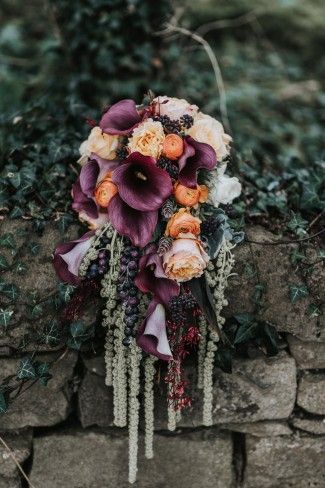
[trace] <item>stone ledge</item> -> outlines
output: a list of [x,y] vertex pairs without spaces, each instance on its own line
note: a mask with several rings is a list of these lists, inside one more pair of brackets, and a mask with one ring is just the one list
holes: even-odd
[[[234,362],[233,374],[229,375],[219,370],[215,371],[214,397],[215,401],[213,420],[215,424],[256,422],[262,420],[270,420],[285,419],[289,417],[293,409],[296,395],[296,374],[295,361],[283,352],[276,357],[265,359],[239,359]],[[93,373],[88,370],[82,382],[79,392],[78,402],[81,422],[84,427],[95,425],[104,427],[113,425],[113,416],[112,389],[104,385],[104,377]],[[197,427],[202,426],[202,405],[201,401],[202,394],[196,387],[196,369],[189,366],[186,371],[192,389],[191,393],[194,401],[192,410],[184,413],[180,422],[180,427]],[[165,391],[161,390],[163,381],[156,392],[155,411],[155,426],[157,430],[166,429],[167,424]],[[99,358],[97,360],[96,370],[101,371]]]
[[298,367],[304,369],[325,369],[325,342],[320,342],[302,341],[297,338],[293,336],[288,334],[287,338],[289,345],[291,355],[295,358]]
[[[30,477],[33,484],[38,487],[65,488],[113,487],[126,488],[130,486],[127,481],[128,465],[128,441],[126,436],[104,433],[97,431],[69,431],[46,436],[35,438],[33,465]],[[143,439],[139,441],[140,455],[137,488],[163,487],[176,485],[180,488],[233,488],[234,474],[232,464],[232,441],[230,435],[210,431],[170,436],[155,436],[154,443],[154,450],[155,456],[153,460],[146,460],[143,456]]]

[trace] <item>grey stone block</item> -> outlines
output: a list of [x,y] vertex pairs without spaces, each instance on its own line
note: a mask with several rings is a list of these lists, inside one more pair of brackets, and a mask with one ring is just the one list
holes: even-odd
[[325,434],[325,418],[321,419],[298,418],[293,418],[291,421],[292,425],[296,428],[313,434],[318,435]]
[[289,344],[290,352],[295,359],[299,368],[306,369],[320,369],[325,368],[325,342],[320,342],[302,341],[292,335],[288,335],[287,338]]
[[291,435],[292,431],[289,426],[286,422],[274,421],[259,421],[261,422],[245,423],[235,423],[223,424],[222,427],[228,430],[252,435],[253,436],[262,437],[287,435]]
[[[72,389],[70,383],[73,377],[74,368],[78,355],[70,350],[64,357],[53,365],[51,370],[53,377],[46,386],[37,383],[25,392],[10,405],[8,411],[0,417],[0,430],[16,429],[25,427],[48,426],[54,425],[66,419],[71,409],[70,400],[72,393]],[[0,378],[16,373],[19,360],[15,359],[0,359]],[[50,361],[58,356],[56,355],[43,355],[41,359]]]
[[324,459],[325,437],[315,437],[304,435],[294,435],[292,436],[285,436],[260,438],[251,436],[247,436],[246,441],[246,449],[247,461],[244,482],[244,488],[294,488],[318,487],[320,488],[325,486],[325,468]]
[[305,373],[299,382],[298,389],[297,400],[297,404],[305,410],[312,413],[320,415],[325,415],[325,373]]
[[[36,438],[34,442],[34,457],[31,475],[31,481],[36,487],[67,488],[126,488],[130,486],[127,481],[128,465],[128,439],[120,433],[114,434],[98,432],[83,432],[74,431]],[[212,432],[196,432],[196,433],[168,436],[155,436],[155,456],[153,460],[147,460],[143,458],[143,440],[139,441],[140,455],[137,488],[163,488],[175,485],[179,488],[231,488],[233,484],[232,451],[232,443],[229,435]]]

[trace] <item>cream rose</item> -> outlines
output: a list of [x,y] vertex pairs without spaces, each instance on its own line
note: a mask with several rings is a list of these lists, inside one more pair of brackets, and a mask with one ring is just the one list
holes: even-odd
[[227,175],[219,175],[215,170],[210,176],[209,183],[208,181],[209,194],[207,202],[217,207],[218,207],[220,203],[225,204],[230,203],[241,194],[241,184],[237,177],[231,177]]
[[187,130],[187,134],[191,136],[194,139],[199,142],[206,143],[213,147],[216,153],[218,161],[220,161],[229,154],[229,146],[232,139],[229,135],[224,132],[224,129],[221,123],[212,117],[202,113],[200,113],[195,117],[193,126]]
[[201,242],[192,234],[182,234],[182,238],[177,239],[173,241],[172,248],[163,257],[163,263],[165,272],[168,278],[175,280],[178,282],[185,282],[197,277],[201,276],[210,258],[204,250]]
[[168,116],[172,120],[178,120],[182,116],[186,114],[194,117],[198,111],[198,107],[196,105],[192,105],[184,99],[180,99],[171,97],[163,96],[159,96],[154,99],[152,103],[155,108],[155,113],[158,115],[164,115]]
[[91,131],[87,140],[84,141],[80,146],[79,150],[81,157],[78,162],[82,165],[86,163],[91,153],[94,153],[103,159],[112,160],[116,157],[116,149],[118,148],[119,140],[119,136],[103,133],[100,127],[96,126]]
[[149,118],[134,129],[132,133],[132,137],[129,139],[128,146],[131,152],[139,152],[144,155],[153,157],[158,159],[161,154],[163,148],[163,144],[165,136],[162,124]]

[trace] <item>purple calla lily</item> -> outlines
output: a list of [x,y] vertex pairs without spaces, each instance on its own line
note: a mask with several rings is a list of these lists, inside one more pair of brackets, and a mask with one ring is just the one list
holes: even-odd
[[197,171],[200,169],[212,170],[216,165],[217,162],[215,150],[208,144],[195,141],[191,136],[186,136],[184,140],[184,151],[178,162],[179,166],[179,182],[183,185],[190,188],[197,188]]
[[113,226],[117,231],[120,234],[129,238],[135,246],[143,247],[150,242],[158,220],[158,211],[152,211],[144,212],[134,209],[122,200],[118,194],[112,198],[108,207],[108,217]]
[[78,275],[81,262],[90,247],[94,233],[95,232],[88,232],[80,238],[76,240],[61,244],[55,249],[54,253],[53,264],[56,272],[60,279],[63,281],[73,285],[78,285],[81,280]]
[[165,307],[154,299],[150,303],[148,308],[146,317],[139,329],[136,342],[144,351],[161,359],[167,361],[173,359],[167,336],[166,327]]
[[125,135],[130,133],[135,126],[141,122],[142,118],[137,110],[136,105],[134,101],[130,99],[126,99],[118,102],[110,107],[106,112],[101,119],[99,126],[105,133],[115,135]]
[[125,161],[125,163],[120,165],[112,174],[112,182],[117,185],[120,197],[126,203],[135,209],[146,212],[159,209],[172,192],[172,182],[170,177],[166,171],[156,166],[156,162],[154,158],[140,154],[139,152],[133,152]]
[[163,269],[162,261],[161,257],[157,254],[157,247],[154,245],[150,245],[144,254],[139,261],[139,271],[135,279],[135,283],[139,290],[145,293],[151,292],[159,303],[163,304],[167,307],[171,298],[178,295],[180,288],[178,283],[168,278],[167,277]]

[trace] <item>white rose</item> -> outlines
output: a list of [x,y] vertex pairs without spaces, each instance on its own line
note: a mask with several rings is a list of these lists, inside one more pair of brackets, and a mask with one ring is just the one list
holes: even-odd
[[214,170],[213,175],[208,184],[209,192],[209,196],[207,202],[217,207],[220,203],[222,204],[226,204],[230,203],[241,194],[241,184],[237,177],[231,177],[227,175],[219,175]]
[[144,155],[153,157],[158,159],[161,154],[163,148],[163,144],[165,136],[162,124],[149,118],[144,122],[137,126],[132,132],[132,136],[129,140],[128,145],[130,152],[139,152]]
[[187,130],[187,134],[191,136],[194,139],[199,142],[206,143],[213,147],[216,153],[218,161],[220,161],[229,154],[229,146],[232,139],[229,135],[224,132],[224,129],[221,123],[212,117],[208,115],[202,113],[198,113],[194,120],[194,124],[191,128]]
[[118,148],[119,140],[119,136],[107,134],[102,131],[100,127],[96,126],[91,131],[87,140],[84,141],[80,146],[79,150],[81,157],[78,162],[82,165],[86,163],[91,153],[94,153],[100,157],[107,160],[113,160],[116,156],[116,149]]
[[194,117],[198,113],[198,108],[196,105],[192,105],[184,99],[180,99],[171,97],[163,96],[159,96],[154,99],[152,103],[155,109],[155,114],[164,116],[164,115],[168,116],[172,120],[178,120],[182,116],[186,114]]

